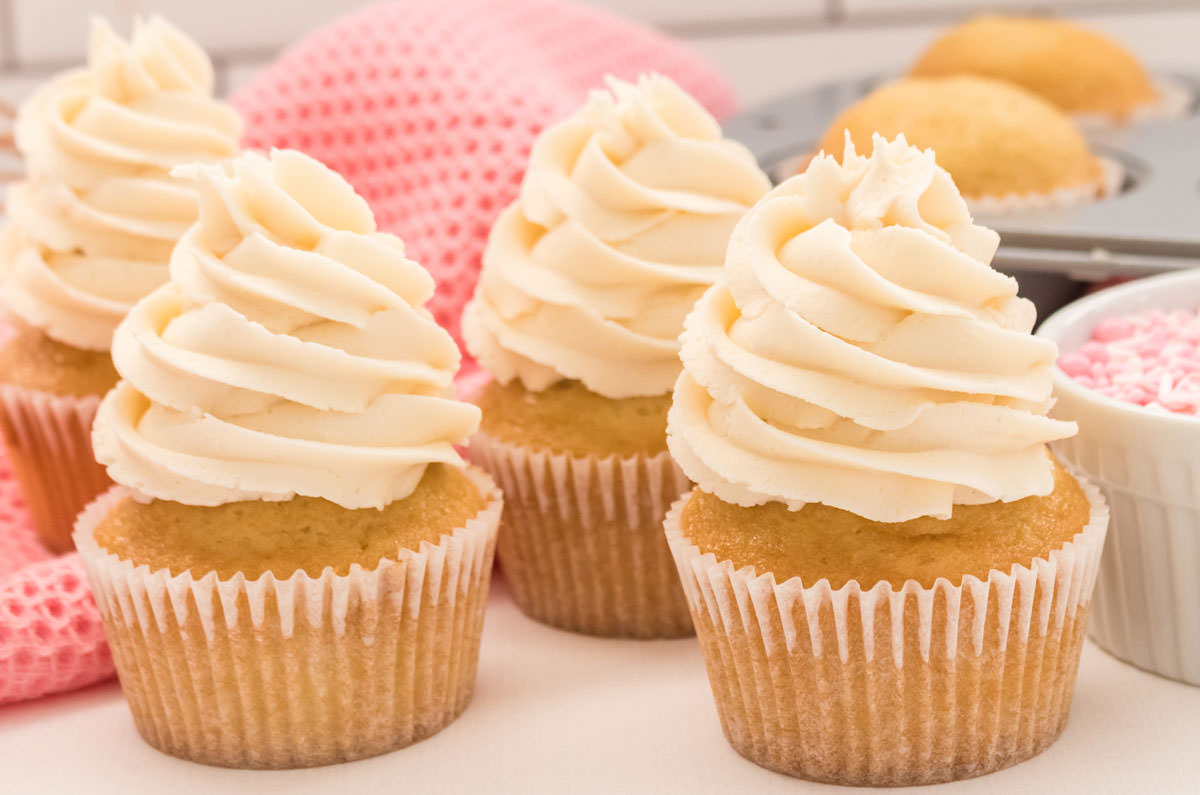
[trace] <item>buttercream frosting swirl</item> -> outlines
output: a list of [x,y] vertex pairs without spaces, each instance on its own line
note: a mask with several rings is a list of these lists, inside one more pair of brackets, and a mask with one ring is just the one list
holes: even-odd
[[1049,419],[1055,344],[1030,334],[1036,316],[1032,303],[1017,296],[1017,282],[989,267],[1000,238],[991,230],[975,224],[949,175],[936,165],[933,153],[875,136],[873,156],[859,156],[848,141],[844,164],[820,154],[804,173],[781,184],[751,210],[732,234],[723,280],[706,292],[686,321],[682,354],[684,369],[676,385],[669,420],[669,447],[679,464],[700,487],[726,501],[747,506],[778,500],[793,510],[817,501],[876,521],[897,522],[924,516],[949,518],[954,504],[1008,501],[1051,492],[1054,478],[1044,443],[1074,434],[1075,424]]
[[545,131],[535,142],[518,199],[502,213],[488,238],[478,290],[463,315],[463,331],[468,350],[504,384],[516,378],[536,392],[562,379],[577,379],[592,391],[611,398],[667,394],[680,370],[678,337],[685,314],[720,271],[728,238],[736,222],[771,186],[749,150],[721,136],[719,125],[701,106],[666,77],[644,76],[634,85],[610,78],[608,91],[594,91],[581,111]]
[[84,349],[108,350],[114,329],[134,302],[167,280],[167,264],[173,244],[196,218],[195,190],[185,181],[170,176],[169,171],[178,164],[227,158],[236,153],[242,125],[234,110],[213,98],[213,71],[208,58],[196,44],[160,18],[136,22],[130,41],[123,40],[102,20],[93,24],[87,67],[66,72],[42,87],[21,108],[15,128],[16,143],[26,161],[29,177],[9,190],[7,205],[11,221],[3,233],[0,299],[16,315],[60,342]]
[[113,361],[123,380],[102,402],[92,436],[97,457],[114,479],[144,496],[203,506],[250,499],[284,500],[296,495],[324,498],[347,508],[380,507],[411,494],[429,463],[464,464],[454,448],[478,428],[479,409],[453,398],[453,379],[461,359],[456,344],[423,305],[435,291],[431,275],[407,257],[398,237],[377,231],[369,206],[341,177],[302,153],[279,149],[268,158],[251,152],[231,163],[177,168],[174,173],[199,180],[200,220],[183,235],[170,261],[171,281],[136,304],[114,335]]

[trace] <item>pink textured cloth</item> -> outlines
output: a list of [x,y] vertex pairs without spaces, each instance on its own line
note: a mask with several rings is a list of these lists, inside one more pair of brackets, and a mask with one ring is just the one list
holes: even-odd
[[[247,146],[285,146],[304,150],[345,175],[371,203],[381,227],[405,238],[411,255],[432,271],[440,287],[431,306],[438,320],[458,338],[459,315],[474,287],[486,234],[497,213],[515,197],[532,139],[547,124],[572,112],[608,73],[627,79],[650,70],[669,75],[720,117],[735,107],[730,87],[711,66],[679,44],[651,30],[603,12],[550,0],[411,0],[367,8],[345,17],[301,40],[233,99],[247,119]],[[7,461],[0,456],[0,704],[71,689],[112,676],[113,666],[77,554],[54,559],[37,543]],[[463,383],[476,382],[468,362]]]
[[381,228],[402,236],[411,256],[431,270],[440,285],[430,309],[461,345],[459,316],[475,285],[487,232],[498,213],[516,196],[532,141],[541,128],[579,108],[589,90],[602,87],[605,74],[630,79],[650,70],[669,75],[719,117],[734,109],[734,93],[717,71],[692,51],[657,32],[599,10],[548,0],[441,0],[437,2],[399,2],[366,8],[299,42],[233,99],[248,121],[247,146],[299,148],[343,174],[371,204]]
[[55,558],[41,546],[33,530],[22,497],[6,457],[0,456],[0,704],[72,689],[110,677],[114,670],[97,610],[86,582],[84,570],[77,553]]

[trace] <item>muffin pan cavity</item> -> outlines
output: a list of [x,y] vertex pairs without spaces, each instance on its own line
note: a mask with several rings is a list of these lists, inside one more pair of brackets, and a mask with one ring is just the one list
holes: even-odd
[[[1043,272],[1091,282],[1118,276],[1138,276],[1200,265],[1200,116],[1197,112],[1200,78],[1169,74],[1161,78],[1187,94],[1186,102],[1176,97],[1179,112],[1118,127],[1081,126],[1097,154],[1121,169],[1114,192],[1103,199],[1061,208],[999,213],[977,213],[979,220],[1001,233],[1002,245],[993,263],[998,269]],[[797,171],[836,114],[871,91],[887,77],[872,76],[826,85],[791,95],[739,115],[724,125],[725,133],[748,146],[776,181]]]

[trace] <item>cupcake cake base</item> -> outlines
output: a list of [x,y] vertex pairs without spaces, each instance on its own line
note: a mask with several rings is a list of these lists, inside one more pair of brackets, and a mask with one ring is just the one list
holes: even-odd
[[498,544],[499,563],[517,604],[526,615],[545,624],[590,635],[649,639],[687,637],[694,633],[686,601],[660,524],[672,502],[690,483],[666,451],[655,455],[637,454],[625,457],[573,456],[514,445],[477,432],[470,444],[471,459],[494,476],[506,495],[503,525]]
[[0,350],[0,431],[40,539],[52,552],[61,553],[74,549],[71,537],[76,516],[94,498],[113,484],[103,467],[94,460],[90,430],[102,395],[116,383],[118,377],[107,351],[86,351],[53,340],[38,329],[12,319],[10,335]]
[[854,579],[835,589],[826,578],[808,586],[797,576],[778,584],[773,575],[706,554],[689,539],[680,521],[690,495],[677,501],[666,521],[667,536],[687,594],[725,735],[738,752],[759,765],[800,778],[847,785],[894,786],[936,783],[977,776],[1018,763],[1042,751],[1058,737],[1068,717],[1090,599],[1107,524],[1107,507],[1093,486],[1081,483],[1091,511],[1084,528],[1069,541],[1029,566],[1013,564],[1007,573],[993,568],[984,579],[968,574],[956,585],[942,576],[927,587],[912,579],[897,588],[884,579],[866,590]]
[[119,486],[94,501],[79,518],[76,536],[135,724],[148,743],[169,754],[206,764],[251,768],[305,767],[353,760],[402,748],[441,730],[465,709],[472,695],[501,503],[500,495],[486,475],[468,470],[467,476],[483,497],[485,505],[457,529],[383,559],[370,570],[355,562],[342,574],[329,565],[315,575],[300,569],[283,578],[269,570],[251,579],[239,572],[210,570],[201,575],[136,564],[102,547],[96,540],[97,528],[131,496]]

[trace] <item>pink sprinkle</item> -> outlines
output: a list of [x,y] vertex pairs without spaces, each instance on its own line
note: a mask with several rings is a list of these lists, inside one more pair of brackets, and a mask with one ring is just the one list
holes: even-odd
[[1092,368],[1092,361],[1085,355],[1082,352],[1063,355],[1059,360],[1059,366],[1064,372],[1073,377],[1077,378],[1091,372]]
[[1082,354],[1086,358],[1099,364],[1106,363],[1109,358],[1109,353],[1107,347],[1102,343],[1093,341],[1089,341],[1080,348],[1079,354]]
[[1117,317],[1105,319],[1099,322],[1093,331],[1092,338],[1100,342],[1106,342],[1123,338],[1133,333],[1133,326],[1128,319]]
[[1200,416],[1200,312],[1177,310],[1166,312],[1155,309],[1129,316],[1107,318],[1096,324],[1090,340],[1075,351],[1062,355],[1058,363],[1061,370],[1082,386],[1095,390],[1101,394],[1159,412],[1171,412]]

